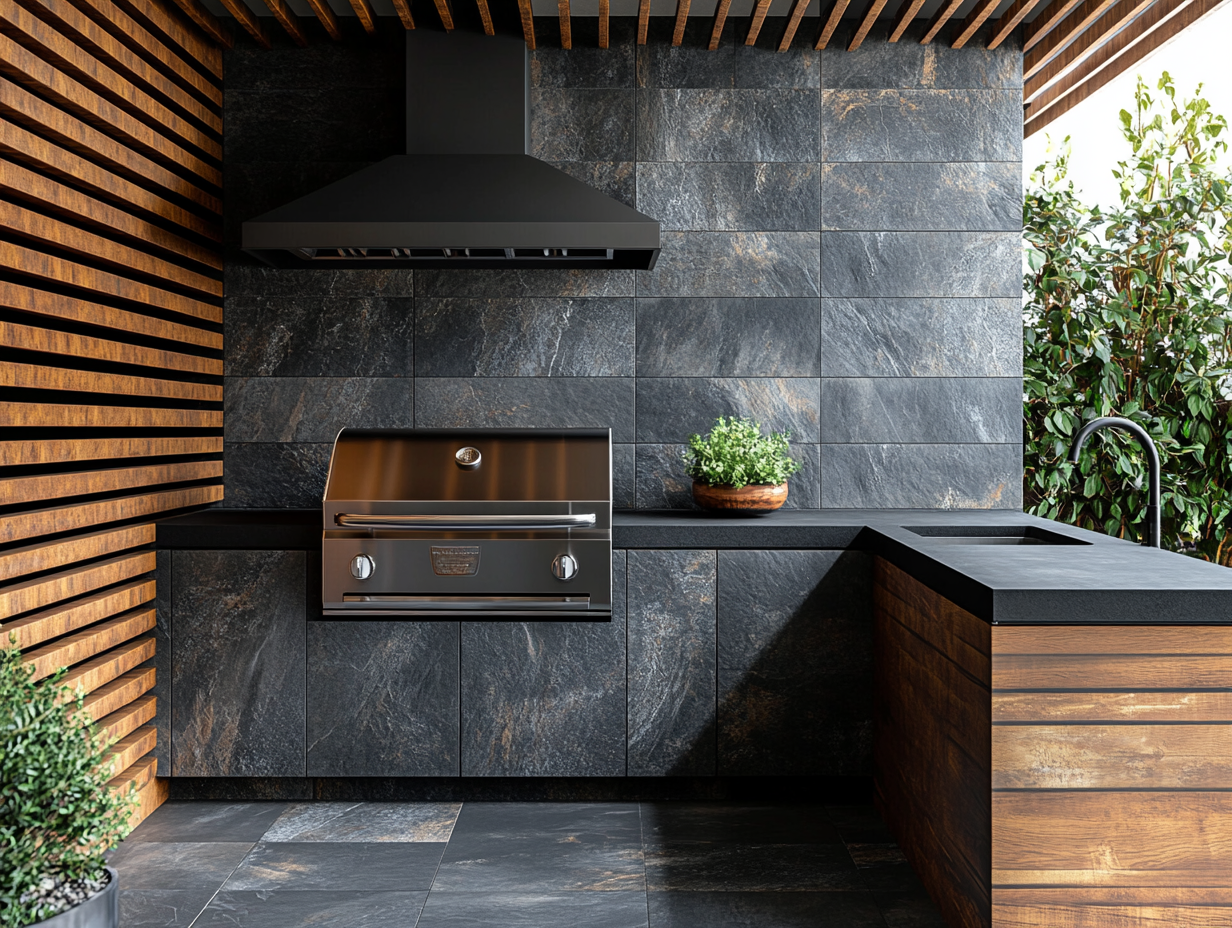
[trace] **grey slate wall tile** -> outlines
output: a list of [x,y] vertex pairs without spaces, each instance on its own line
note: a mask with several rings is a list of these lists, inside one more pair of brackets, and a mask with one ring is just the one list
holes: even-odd
[[[776,89],[797,88],[818,88],[820,83],[822,53],[813,50],[811,41],[800,46],[801,33],[788,53],[778,53],[777,44],[782,34],[781,24],[769,19],[765,23],[756,46],[748,46],[740,42],[734,46],[735,74],[735,87]],[[811,35],[807,28],[812,24],[807,20],[802,23],[801,34]]]
[[810,443],[819,441],[819,380],[809,378],[758,378],[736,379],[702,378],[641,378],[638,383],[637,404],[637,440],[647,442],[685,442],[691,433],[707,431],[717,416],[750,416],[760,422],[764,431],[790,431],[793,442]]
[[[627,19],[616,18],[609,21],[609,47],[603,50],[597,46],[597,23],[592,24],[580,16],[572,19],[573,48],[562,54],[559,45],[559,28],[553,38],[547,34],[539,35],[540,23],[536,21],[537,43],[540,47],[530,54],[530,86],[537,88],[630,88],[635,86],[636,25]],[[587,42],[591,29],[596,33],[594,42]]]
[[731,27],[726,27],[716,50],[708,50],[712,24],[695,18],[687,21],[682,44],[674,47],[670,42],[674,31],[674,21],[651,17],[647,44],[638,47],[636,67],[637,86],[641,88],[698,89],[733,89],[735,85],[735,62],[736,48]]
[[155,684],[150,692],[156,699],[156,709],[154,722],[156,729],[156,745],[153,753],[157,761],[156,776],[171,776],[172,712],[172,643],[173,617],[172,613],[173,585],[172,552],[168,550],[159,550],[156,554],[156,602],[157,625],[154,631],[156,653],[150,664],[155,668]]
[[820,246],[821,234],[814,232],[664,232],[661,236],[662,250],[654,270],[637,272],[638,296],[733,296],[806,297],[819,295]]
[[930,445],[874,444],[828,445],[822,461],[822,508],[923,509],[999,509],[1022,510],[1022,448],[1020,443],[1003,445],[957,444]]
[[634,372],[634,301],[630,299],[597,299],[539,298],[478,300],[450,298],[440,299],[417,299],[415,327],[416,373],[419,377],[557,377],[632,376]]
[[816,551],[719,551],[718,556],[718,774],[723,775],[868,775],[872,769],[872,558],[864,552]]
[[614,443],[612,447],[612,466],[613,496],[612,505],[614,509],[637,509],[636,494],[636,444]]
[[1017,89],[1022,87],[1021,46],[1013,35],[997,49],[988,50],[985,43],[975,39],[960,49],[954,49],[941,36],[925,46],[918,41],[926,27],[925,20],[915,20],[896,44],[887,42],[890,25],[884,22],[876,25],[856,52],[846,51],[857,24],[847,20],[836,31],[831,43],[821,53],[821,87],[839,89]]
[[531,122],[532,154],[549,161],[628,161],[634,159],[635,119],[635,92],[631,89],[566,89],[551,87],[531,90],[532,117]]
[[286,442],[331,443],[343,427],[371,428],[410,428],[413,423],[413,378],[231,377],[225,380],[224,422],[226,439],[230,442]]
[[636,162],[630,161],[553,161],[552,165],[574,178],[598,190],[608,196],[633,208],[637,209],[636,188]]
[[637,307],[637,373],[639,377],[807,377],[820,375],[821,330],[818,299],[696,298],[639,299]]
[[228,258],[224,272],[228,323],[236,305],[242,316],[247,302],[265,298],[304,298],[309,300],[370,299],[383,299],[414,296],[414,271],[409,269],[381,270],[279,269],[266,266],[247,256],[238,259]]
[[1022,178],[1018,162],[972,163],[911,163],[853,162],[821,165],[822,228],[826,230],[1022,231]]
[[715,720],[716,704],[716,552],[701,550],[629,550],[628,557],[628,770],[630,776],[711,775],[716,772]]
[[[308,150],[316,161],[376,161],[405,151],[402,114],[405,110],[405,92],[400,88],[367,88],[362,94],[347,88],[321,86],[311,89],[256,92],[233,90],[224,91],[223,107],[227,115],[227,130],[224,137],[224,162],[297,161]],[[347,133],[337,132],[338,125],[348,125]]]
[[1020,295],[1021,235],[1007,232],[827,232],[822,234],[822,295],[826,297],[1016,297]]
[[971,299],[949,298],[862,299],[828,298],[821,300],[821,370],[826,377],[1022,377],[1022,337],[1021,300],[1017,299]]
[[317,508],[321,504],[332,444],[287,443],[224,443],[224,499],[229,508]]
[[819,160],[820,147],[819,126],[820,113],[817,93],[805,90],[778,90],[644,89],[637,95],[637,156],[639,161],[687,161],[710,162],[733,161],[772,161],[803,162]]
[[651,162],[639,164],[637,171],[638,200],[641,211],[656,218],[664,230],[723,230],[810,231],[819,229],[821,220],[821,188],[818,182],[818,163],[755,163],[747,162],[713,163]]
[[[685,444],[667,443],[663,444],[643,442],[637,445],[636,509],[698,509],[692,498],[692,479],[686,474],[681,455]],[[792,443],[791,455],[801,466],[801,470],[789,478],[789,494],[783,509],[820,509],[820,470],[821,446],[817,444],[804,444]]]
[[1009,444],[1020,440],[1022,432],[1022,381],[1009,378],[925,378],[828,378],[821,381],[823,404],[820,435],[826,452],[833,443],[920,443],[924,444],[961,443]]
[[614,297],[635,295],[635,272],[631,270],[610,271],[555,268],[545,269],[452,271],[448,270],[426,270],[416,272],[415,293],[416,297],[457,297],[487,299],[496,294],[509,298],[540,297]]

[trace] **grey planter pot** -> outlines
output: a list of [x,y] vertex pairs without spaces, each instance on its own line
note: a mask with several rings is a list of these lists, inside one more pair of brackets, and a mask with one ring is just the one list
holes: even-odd
[[119,883],[118,874],[113,868],[107,867],[109,882],[103,890],[76,907],[28,927],[30,928],[119,928]]

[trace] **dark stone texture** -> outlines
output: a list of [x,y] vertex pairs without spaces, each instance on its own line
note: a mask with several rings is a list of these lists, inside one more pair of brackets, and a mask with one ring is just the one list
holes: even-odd
[[148,817],[126,838],[125,842],[175,842],[189,835],[195,843],[216,842],[249,843],[258,841],[286,808],[285,803],[273,802],[250,803],[188,802],[172,800],[161,806],[157,817]]
[[541,25],[547,25],[542,17],[535,24],[538,49],[530,53],[530,81],[533,88],[630,88],[635,87],[636,23],[628,19],[616,18],[609,20],[609,48],[598,48],[598,19],[576,16],[571,21],[572,49],[564,50],[559,47],[559,27],[541,33]]
[[169,782],[171,799],[175,801],[242,803],[305,800],[312,798],[312,781],[302,777],[174,777]]
[[953,162],[1021,161],[1022,96],[1018,90],[823,90],[821,96],[822,161]]
[[636,444],[613,444],[612,449],[613,509],[636,509]]
[[312,681],[307,700],[307,774],[311,776],[445,776],[458,774],[459,712],[458,622],[315,621],[308,623],[308,676]]
[[396,802],[316,801],[293,805],[284,812],[266,833],[264,840],[285,843],[402,843],[421,842],[435,846],[448,841],[461,807],[459,802]]
[[[353,41],[352,35],[345,44],[317,43],[311,29],[316,24],[306,19],[300,23],[311,40],[306,47],[276,42],[278,30],[269,30],[275,39],[273,49],[265,49],[242,39],[224,53],[226,81],[229,85],[257,92],[284,90],[315,90],[321,87],[323,73],[328,73],[330,86],[358,90],[377,88],[404,90],[406,76],[403,65],[404,31],[399,22],[391,16],[376,18],[376,34],[365,36],[363,41]],[[344,34],[351,22],[344,20]]]
[[643,442],[683,442],[694,432],[705,433],[719,416],[750,416],[761,424],[764,432],[788,431],[792,440],[803,443],[817,442],[819,437],[819,380],[811,378],[640,378],[637,392],[637,439]]
[[224,479],[225,505],[236,508],[320,508],[333,444],[277,443],[226,443],[224,447]]
[[730,90],[735,88],[736,48],[731,19],[726,26],[718,46],[714,51],[708,48],[713,23],[696,17],[687,20],[682,44],[676,47],[671,44],[675,20],[664,17],[650,17],[647,44],[637,48],[637,85],[643,89],[705,89]]
[[826,230],[989,231],[1022,231],[1022,180],[1020,164],[1013,162],[973,163],[900,163],[854,162],[821,165],[822,228]]
[[644,802],[641,807],[643,841],[647,847],[682,843],[725,844],[739,846],[824,844],[842,846],[843,840],[832,823],[825,807],[812,803],[783,802],[776,797],[774,802],[750,800],[728,804],[682,802],[664,803]]
[[246,377],[228,377],[225,383],[224,423],[228,442],[275,442],[332,443],[341,428],[410,428],[413,423],[413,380],[409,378]]
[[828,892],[859,892],[865,890],[859,875],[844,846],[832,844],[793,844],[741,845],[731,843],[665,842],[646,849],[646,882],[651,895],[668,891],[707,892],[784,892],[805,893]]
[[911,298],[907,299],[857,299],[831,298],[821,300],[821,370],[826,377],[1022,377],[1022,324],[1020,299]]
[[303,776],[304,768],[305,553],[301,552],[202,551],[173,553],[175,635],[173,643],[172,773],[177,776]]
[[417,297],[454,297],[488,299],[496,293],[511,299],[530,297],[608,297],[631,296],[635,294],[635,272],[630,270],[607,271],[555,268],[551,269],[495,270],[425,270],[416,272],[415,293]]
[[718,554],[718,773],[724,775],[864,775],[872,773],[872,557],[862,552],[814,551],[723,551]]
[[531,122],[532,154],[547,161],[631,161],[635,156],[635,93],[634,89],[581,89],[552,87],[531,89]]
[[944,444],[938,445],[854,444],[826,446],[822,464],[822,502],[824,508],[916,509],[995,509],[1022,510],[1021,478],[1022,454],[1021,444]]
[[638,296],[722,297],[727,296],[775,297],[813,297],[819,295],[820,234],[813,232],[666,232],[661,235],[662,251],[654,270],[638,272]]
[[885,928],[885,923],[872,896],[862,892],[732,892],[671,892],[658,891],[647,894],[651,928],[789,928],[811,928],[822,925],[835,925],[844,928]]
[[157,760],[156,776],[171,776],[171,734],[172,703],[171,694],[172,666],[172,593],[173,583],[171,551],[161,550],[156,553],[156,607],[157,623],[154,630],[155,644],[155,657],[146,665],[155,667],[155,684],[150,692],[156,699],[156,705],[154,722],[156,729],[156,743],[152,753]]
[[1014,232],[827,232],[822,235],[821,273],[823,297],[1015,297],[1020,295],[1021,236]]
[[643,892],[614,891],[590,892],[585,891],[555,892],[514,891],[504,892],[451,892],[433,891],[416,928],[469,928],[500,925],[504,928],[576,928],[581,925],[591,928],[648,928],[646,897]]
[[633,208],[637,209],[636,172],[636,163],[631,161],[556,161],[550,163],[570,176]]
[[716,552],[700,550],[632,550],[628,552],[628,772],[630,776],[705,775],[716,773],[715,723],[716,701]]
[[416,381],[416,425],[423,428],[490,427],[611,428],[613,441],[634,441],[634,382],[632,378],[423,378]]
[[612,552],[613,617],[610,623],[532,622],[466,622],[462,624],[462,775],[467,776],[620,776],[625,774],[626,694],[625,551]]
[[[225,111],[224,162],[297,161],[310,151],[313,160],[321,162],[376,161],[405,151],[405,91],[400,87],[386,88],[370,87],[360,92],[324,81],[316,87],[307,89],[258,91],[231,89],[224,92],[223,106]],[[338,125],[346,125],[349,131],[337,132]]]
[[434,891],[499,892],[541,892],[645,890],[642,855],[639,812],[637,804],[503,803],[465,803],[432,886]]
[[825,407],[821,428],[822,444],[845,443],[975,443],[1008,444],[1020,440],[1022,425],[1022,381],[1010,378],[828,378],[821,381]]
[[819,301],[815,299],[750,299],[662,298],[637,301],[637,373],[639,377],[815,377],[821,374]]
[[231,376],[370,377],[403,377],[413,373],[413,307],[411,299],[374,297],[361,299],[337,298],[325,293],[312,297],[229,298],[226,305],[226,373]]
[[816,91],[796,90],[646,89],[637,94],[637,157],[639,161],[721,162],[726,161],[779,162],[820,161],[819,102]]
[[199,926],[216,925],[231,928],[286,928],[299,925],[310,925],[314,928],[354,928],[358,925],[412,926],[416,924],[427,896],[427,892],[378,892],[331,890],[219,891],[195,924]]
[[[386,270],[288,269],[275,269],[246,257],[243,262],[228,260],[224,273],[224,282],[228,297],[228,311],[232,305],[231,300],[247,301],[262,298],[305,299],[309,300],[384,299],[414,296],[414,271],[407,269]],[[409,314],[403,313],[403,318],[409,318]]]
[[820,228],[821,206],[818,163],[740,162],[718,163],[694,162],[641,163],[637,169],[637,200],[641,211],[657,219],[664,230],[697,230],[812,231]]
[[126,928],[188,928],[213,896],[214,888],[187,891],[177,890],[135,890],[123,889],[119,890],[120,924]]
[[[637,447],[637,509],[698,509],[692,498],[692,479],[687,475],[681,455],[686,446],[682,444],[641,443]],[[789,494],[783,509],[818,509],[820,505],[820,446],[815,444],[792,444],[790,453],[803,467],[789,478]]]
[[197,891],[216,889],[236,867],[254,845],[250,842],[146,842],[121,843],[108,857],[108,863],[119,873],[121,886],[131,890],[164,890]]
[[[987,50],[985,36],[979,36],[960,49],[953,49],[945,38],[947,29],[928,45],[919,44],[928,20],[917,19],[896,44],[886,42],[891,25],[888,20],[875,25],[859,49],[854,52],[846,51],[857,25],[848,19],[837,29],[827,48],[821,54],[821,87],[844,89],[1017,89],[1022,87],[1021,44],[1013,35],[998,49]],[[961,17],[951,21],[961,24]]]
[[553,298],[495,299],[417,299],[415,326],[416,374],[420,377],[561,377],[632,376],[634,372],[634,301],[630,299],[584,299]]
[[755,46],[748,46],[740,42],[734,46],[735,86],[742,89],[749,88],[785,89],[790,88],[812,89],[820,86],[822,54],[813,49],[811,41],[800,41],[812,33],[808,31],[813,22],[807,19],[803,22],[791,49],[783,53],[778,52],[778,44],[783,34],[786,20],[778,17],[767,17]]
[[349,890],[376,891],[428,891],[446,845],[442,843],[324,843],[283,843],[261,842],[254,848],[224,884],[223,891],[332,890],[344,887]]

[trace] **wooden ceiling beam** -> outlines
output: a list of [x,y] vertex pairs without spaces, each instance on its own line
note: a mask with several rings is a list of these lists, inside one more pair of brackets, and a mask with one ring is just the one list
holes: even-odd
[[921,44],[928,44],[935,38],[938,33],[954,15],[962,4],[963,0],[946,0],[934,15],[920,41]]
[[221,0],[224,7],[240,24],[257,43],[261,47],[267,50],[272,47],[270,41],[263,28],[258,18],[243,0]]
[[860,25],[848,46],[848,51],[854,51],[858,49],[864,40],[886,4],[886,0],[873,0]]
[[1028,137],[1080,103],[1109,82],[1130,68],[1220,5],[1224,0],[1181,0],[1174,4],[1157,4],[1103,47],[1081,66],[1056,84],[1045,94],[1027,106],[1024,115],[1024,137]]
[[291,38],[294,43],[300,47],[307,47],[308,41],[299,24],[298,16],[289,8],[284,0],[263,0],[273,14],[275,18]]
[[[730,10],[731,0],[720,0],[716,9],[714,22],[710,39],[708,45],[708,49],[712,51],[717,49],[719,45],[727,16]],[[649,4],[649,0],[643,0],[648,11]]]
[[789,49],[808,5],[809,0],[796,0],[793,7],[777,50],[783,52]]
[[233,46],[234,38],[226,27],[197,0],[175,0],[176,5],[188,16],[190,20],[216,43],[228,48]]
[[351,6],[364,29],[369,34],[374,34],[376,30],[374,11],[367,0],[349,0]]
[[1024,101],[1028,102],[1045,90],[1054,82],[1084,62],[1155,4],[1166,6],[1166,0],[1127,0],[1118,4],[1044,67],[1024,83]]
[[914,19],[926,0],[909,0],[899,11],[887,41],[892,43],[897,42]]
[[[487,0],[476,0],[480,15],[485,35],[495,35],[494,26]],[[400,0],[400,2],[406,3],[408,0]]]
[[599,0],[599,47],[605,49],[609,47],[610,39],[610,0]]
[[1016,0],[997,21],[996,28],[987,45],[988,49],[995,49],[1009,37],[1026,16],[1030,14],[1043,0]]
[[956,48],[962,48],[971,40],[999,4],[1001,0],[980,0],[967,17],[958,36],[954,40],[951,47]]
[[448,0],[434,0],[434,4],[445,30],[448,32],[454,30],[454,23],[451,11],[448,4]]
[[[310,7],[330,37],[336,41],[341,40],[342,36],[336,16],[325,0],[307,0]],[[400,0],[395,0],[396,7]],[[404,4],[405,0],[401,0]]]
[[851,0],[835,0],[814,46],[816,50],[823,50],[828,44],[848,5]]
[[1078,37],[1112,6],[1117,0],[1086,0],[1054,29],[1046,35],[1028,52],[1023,56],[1023,78],[1027,79],[1044,68],[1047,63]]
[[640,0],[639,4],[637,42],[638,45],[645,45],[647,41],[648,28],[650,9],[650,0]]
[[530,0],[518,0],[518,4],[524,39],[528,49],[533,50],[536,48],[536,44],[533,20],[533,15]]
[[562,49],[571,49],[572,45],[571,34],[571,17],[570,0],[558,0],[558,11],[561,45]]
[[672,39],[672,46],[677,47],[682,44],[683,39],[691,2],[691,0],[677,0],[677,7]]
[[1064,19],[1081,0],[1054,0],[1027,26],[1023,49],[1024,55],[1037,44]]
[[744,44],[747,46],[754,46],[756,42],[766,17],[771,0],[757,0],[752,16],[749,29]]

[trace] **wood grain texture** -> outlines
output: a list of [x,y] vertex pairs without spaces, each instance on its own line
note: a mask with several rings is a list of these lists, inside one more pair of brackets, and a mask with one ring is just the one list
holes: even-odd
[[962,4],[962,0],[946,0],[933,16],[920,40],[921,44],[927,44],[933,40],[941,30],[958,11]]
[[27,575],[46,571],[84,560],[116,553],[131,548],[153,544],[156,534],[154,525],[134,525],[81,535],[66,539],[9,549],[0,553],[0,583]]
[[0,369],[0,385],[32,389],[75,391],[120,396],[172,398],[190,401],[222,402],[222,386],[215,384],[204,384],[74,370],[67,368],[12,363]]
[[908,27],[913,21],[924,4],[924,0],[909,0],[900,8],[887,40],[892,43],[897,42]]
[[1024,55],[1040,42],[1068,16],[1071,12],[1082,0],[1052,0],[1033,20],[1026,28],[1023,47]]
[[795,0],[777,50],[783,52],[789,49],[808,5],[808,0]]
[[144,667],[122,674],[114,680],[98,688],[83,700],[83,709],[96,720],[112,713],[152,690],[156,681],[156,672],[154,667]]
[[58,603],[54,606],[5,623],[0,633],[6,647],[16,636],[16,646],[24,650],[152,601],[156,596],[154,579],[142,579],[111,586],[99,592]]
[[1175,655],[1232,654],[1232,627],[1214,626],[1064,626],[1014,626],[998,625],[991,629],[992,641],[998,655],[1087,655],[1102,654]]
[[350,0],[351,7],[366,32],[370,34],[374,34],[376,29],[375,22],[375,14],[368,0]]
[[1023,78],[1027,79],[1039,72],[1050,60],[1085,31],[1111,7],[1118,0],[1086,0],[1069,13],[1064,20],[1048,33],[1029,51],[1024,55],[1023,66]]
[[85,566],[66,570],[0,588],[0,620],[5,619],[67,599],[89,593],[111,584],[119,583],[155,569],[155,556],[153,551],[140,551],[111,558]]
[[153,608],[140,608],[93,625],[83,630],[28,652],[23,652],[22,663],[33,667],[33,679],[42,679],[62,667],[67,667],[82,662],[152,629],[156,623],[156,614]]
[[126,791],[130,789],[140,790],[154,778],[157,770],[157,759],[152,757],[147,757],[136,761],[120,774],[111,778],[106,785],[109,789],[117,791]]
[[434,0],[434,5],[441,20],[442,25],[447,32],[453,30],[454,25],[451,11],[448,4],[448,0]]
[[558,16],[561,41],[561,47],[564,49],[572,49],[571,28],[571,10],[569,0],[558,0]]
[[1232,687],[1232,662],[1227,655],[1081,655],[1007,655],[993,654],[993,685],[999,689],[1028,690],[1036,689],[1111,690],[1117,689],[1135,691],[1226,688]]
[[995,49],[1003,43],[1032,11],[1042,4],[1045,0],[1014,0],[1011,6],[998,18],[994,32],[990,38],[987,46],[989,50]]
[[485,34],[490,35],[495,35],[495,31],[489,8],[486,0],[476,0]]
[[727,486],[713,486],[694,481],[692,488],[692,496],[695,502],[703,508],[718,511],[772,511],[781,508],[788,498],[788,483],[773,486],[765,485],[748,485],[738,488]]
[[229,29],[216,17],[197,0],[172,0],[192,22],[214,41],[220,45],[227,48],[233,47],[234,39]]
[[222,486],[214,485],[161,491],[92,502],[55,507],[17,514],[0,521],[0,543],[25,540],[53,533],[94,528],[99,525],[125,520],[147,518],[164,512],[204,505],[220,500],[223,495]]
[[[129,825],[135,827],[169,799],[170,787],[168,778],[159,778],[151,774],[146,783],[138,788],[136,808],[129,819]],[[123,776],[143,762],[139,760],[122,774],[117,776]]]
[[757,0],[752,13],[751,20],[744,44],[747,46],[751,46],[755,45],[769,9],[770,4],[770,0]]
[[860,23],[848,46],[848,52],[856,51],[862,44],[885,5],[886,0],[873,0]]
[[222,56],[221,50],[207,38],[183,23],[177,15],[172,12],[172,8],[160,0],[122,0],[123,6],[144,26],[167,38],[181,52],[184,59],[194,67],[206,70],[216,78],[215,86],[219,86],[223,75]]
[[605,49],[609,47],[610,41],[610,0],[599,0],[599,36],[598,41],[599,47]]
[[1147,906],[1058,904],[1044,905],[1016,904],[998,904],[994,902],[993,909],[995,924],[1000,928],[1109,928],[1228,928],[1232,923],[1232,906],[1213,907],[1209,903],[1195,906],[1175,905],[1151,905]]
[[691,0],[677,0],[677,6],[673,29],[673,33],[671,42],[672,46],[677,47],[681,45],[683,40],[688,15],[691,4]]
[[913,634],[927,635],[931,644],[984,688],[992,687],[991,656],[994,630],[987,623],[933,592],[905,572],[886,561],[878,569],[877,583],[890,597],[882,599],[880,605]]
[[[637,45],[645,45],[647,41],[648,29],[650,10],[650,4],[649,0],[639,0],[637,38]],[[722,10],[722,0],[720,0],[720,7]]]
[[119,406],[88,406],[30,403],[12,403],[0,402],[0,427],[77,428],[222,428],[222,410],[191,410],[160,408],[142,408]]
[[35,464],[47,464],[65,462],[191,454],[222,453],[222,437],[203,436],[176,438],[147,438],[59,439],[0,442],[0,466]]
[[154,696],[143,696],[96,721],[97,730],[108,744],[119,741],[134,732],[137,728],[153,719],[155,714],[156,700]]
[[975,35],[999,5],[1000,0],[980,0],[968,15],[959,33],[951,44],[952,48],[960,48],[965,46]]
[[1066,48],[1024,82],[1024,100],[1029,101],[1036,97],[1055,80],[1067,73],[1095,54],[1117,35],[1159,0],[1123,0],[1118,3],[1085,32],[1079,36]]
[[229,14],[233,17],[261,48],[269,50],[272,46],[259,17],[251,9],[244,0],[221,0],[223,6]]
[[[714,51],[718,48],[726,20],[730,10],[731,0],[719,0],[715,12],[714,21],[708,46],[708,50]],[[645,44],[645,35],[646,27],[640,25],[640,16],[639,19],[639,44]],[[649,0],[643,0],[646,12],[645,16],[647,24],[649,16]]]
[[13,347],[63,356],[135,365],[157,369],[222,376],[223,364],[221,359],[129,344],[122,342],[14,323],[0,321],[0,343]]
[[518,8],[525,42],[528,49],[533,50],[536,48],[536,42],[533,19],[533,13],[530,0],[518,0]]
[[121,774],[139,759],[153,750],[156,744],[156,730],[153,725],[148,725],[134,731],[116,743],[105,753],[103,762],[111,765],[113,776]]
[[155,485],[198,481],[222,476],[222,461],[202,461],[103,469],[58,474],[0,479],[0,505],[15,505],[83,495],[114,492]]
[[291,38],[294,43],[300,47],[307,47],[308,41],[299,23],[298,17],[283,0],[263,0],[284,30]]
[[[308,0],[309,6],[330,37],[335,41],[339,41],[343,38],[336,16],[333,11],[325,0]],[[406,0],[395,0],[395,8],[405,28],[414,29],[414,24]]]
[[113,681],[155,656],[155,640],[152,636],[129,641],[70,670],[60,682],[74,691],[80,690],[88,694]]

